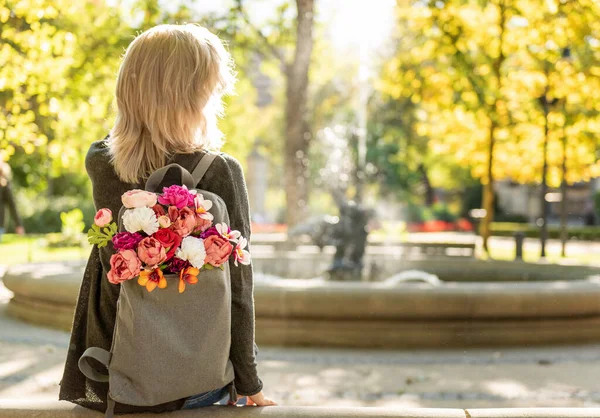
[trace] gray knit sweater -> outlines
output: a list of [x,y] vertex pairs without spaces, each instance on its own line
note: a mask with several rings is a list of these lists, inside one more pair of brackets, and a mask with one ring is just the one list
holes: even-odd
[[[94,246],[87,264],[76,307],[70,344],[60,391],[60,398],[92,409],[105,410],[108,385],[87,380],[78,369],[77,361],[87,347],[96,346],[109,350],[111,346],[119,287],[108,282],[106,274],[110,268],[110,257],[112,253],[110,246],[99,249]],[[232,321],[230,358],[234,367],[236,388],[239,394],[252,395],[262,390],[262,383],[258,377],[256,367],[254,337],[253,271],[251,266],[231,267],[232,307]],[[237,160],[224,153],[220,153],[200,183],[197,188],[215,193],[222,197],[227,206],[232,229],[239,230],[244,237],[250,237],[249,207],[246,186],[241,166]],[[98,141],[91,145],[86,158],[86,169],[92,182],[94,203],[97,209],[107,207],[114,213],[118,213],[121,206],[121,196],[125,191],[135,188],[143,188],[142,184],[126,184],[119,179],[111,163],[106,141]],[[175,400],[171,403],[149,408],[132,407],[117,405],[116,412],[137,412],[146,411],[159,412],[179,409],[184,400]],[[202,151],[190,154],[175,154],[169,162],[176,162],[191,171],[202,157]]]

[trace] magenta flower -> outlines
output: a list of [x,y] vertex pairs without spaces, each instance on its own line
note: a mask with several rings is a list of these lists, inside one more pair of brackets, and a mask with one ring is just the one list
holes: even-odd
[[194,199],[196,195],[190,192],[184,184],[184,186],[172,185],[172,186],[163,188],[163,193],[158,197],[158,201],[160,204],[169,206],[171,205],[176,206],[179,210],[187,206],[195,207],[194,204]]
[[112,239],[113,245],[116,250],[124,250],[131,249],[135,248],[140,241],[144,238],[141,234],[137,232],[133,233],[127,232],[120,232],[115,234]]
[[173,257],[169,263],[167,268],[170,272],[178,274],[180,271],[191,266],[190,262],[186,260],[181,259],[177,257]]
[[200,237],[204,239],[212,235],[217,235],[221,237],[230,241],[237,242],[241,235],[239,231],[235,230],[231,230],[229,226],[225,222],[219,223],[203,232]]
[[205,239],[210,236],[213,235],[220,235],[219,231],[217,231],[216,227],[213,226],[205,230],[205,231],[200,234],[200,238]]

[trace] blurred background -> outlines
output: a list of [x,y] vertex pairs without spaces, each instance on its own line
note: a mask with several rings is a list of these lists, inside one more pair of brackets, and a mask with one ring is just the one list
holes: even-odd
[[[597,6],[593,1],[542,0],[522,1],[375,1],[367,8],[361,2],[249,0],[212,2],[198,1],[2,1],[2,39],[0,79],[0,157],[12,167],[12,190],[27,234],[48,234],[49,246],[70,244],[68,235],[90,225],[94,211],[83,161],[90,142],[103,138],[111,128],[115,113],[112,105],[116,73],[122,53],[135,34],[159,23],[197,22],[211,29],[228,42],[238,68],[237,96],[228,98],[227,114],[220,126],[228,138],[224,149],[243,162],[249,183],[255,232],[281,230],[338,212],[330,188],[335,188],[375,209],[381,233],[480,231],[484,237],[511,236],[521,230],[529,237],[595,239],[600,232],[595,226],[600,199],[597,194],[597,144],[599,100],[596,93],[600,78]],[[3,251],[14,262],[25,256],[15,240],[6,236]],[[503,246],[485,246],[495,258],[512,257]],[[538,259],[538,248],[525,253],[526,260]],[[548,257],[561,257],[560,249],[552,247]],[[575,252],[573,256],[589,262],[589,257]],[[14,222],[5,226],[13,232]]]
[[[10,288],[9,276],[23,284],[40,262],[58,266],[79,266],[91,250],[85,236],[95,213],[84,161],[90,143],[106,137],[114,121],[113,94],[121,56],[135,35],[157,24],[197,22],[226,40],[238,70],[237,95],[226,98],[226,115],[219,124],[226,137],[225,150],[244,165],[250,196],[257,286],[257,333],[265,346],[312,346],[316,349],[266,348],[261,367],[282,403],[421,406],[596,405],[600,400],[600,386],[588,376],[592,367],[600,368],[597,350],[600,308],[577,298],[559,299],[567,293],[597,297],[600,247],[600,163],[600,5],[594,0],[339,0],[224,0],[220,1],[94,0],[0,0],[0,150],[6,217],[0,244],[0,277],[8,269],[1,292],[4,309],[0,315],[8,332],[0,347],[0,397],[16,396],[27,388],[40,395],[55,393],[69,334],[20,324],[13,317],[64,330],[69,328],[72,306],[56,324],[26,314],[36,309],[13,303],[23,288]],[[458,286],[467,298],[507,291],[505,308],[477,318],[476,303],[489,306],[489,299],[466,299],[464,317],[455,312],[452,320],[466,324],[481,320],[481,328],[454,328],[438,339],[410,334],[402,321],[395,340],[370,344],[348,335],[338,341],[286,335],[282,329],[260,334],[260,287],[284,279],[298,288],[353,286],[363,295],[391,278],[393,283],[417,282],[397,289],[399,296],[413,290],[426,301],[447,286]],[[564,320],[587,318],[577,335],[559,332],[571,323],[547,322],[548,334],[535,334],[535,315]],[[484,334],[508,317],[524,329]],[[431,301],[432,311],[423,314],[429,322],[442,307]],[[551,303],[530,295],[549,293],[551,288]],[[401,341],[415,337],[415,348]],[[26,357],[14,364],[15,351]],[[372,313],[356,313],[357,322]],[[508,353],[499,347],[517,345]],[[371,379],[368,389],[357,384]]]

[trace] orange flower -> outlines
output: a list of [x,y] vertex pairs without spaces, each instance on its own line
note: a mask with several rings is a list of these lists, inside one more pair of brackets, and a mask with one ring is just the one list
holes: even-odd
[[186,282],[189,284],[194,284],[198,282],[198,278],[197,277],[200,271],[200,270],[194,267],[188,267],[188,268],[181,270],[179,274],[180,278],[178,287],[179,293],[183,293],[186,286]]
[[141,270],[138,280],[138,285],[145,286],[148,291],[151,292],[157,287],[163,289],[167,287],[167,281],[164,276],[162,271],[158,268],[153,270]]

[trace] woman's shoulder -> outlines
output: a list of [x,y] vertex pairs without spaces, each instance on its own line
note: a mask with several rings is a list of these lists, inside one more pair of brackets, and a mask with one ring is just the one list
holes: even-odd
[[93,142],[90,146],[87,153],[85,161],[86,170],[91,177],[97,174],[101,175],[105,177],[110,173],[114,173],[114,168],[111,162],[111,153],[107,141],[107,137],[101,140]]
[[90,163],[94,163],[110,161],[110,152],[107,141],[108,136],[103,139],[98,141],[92,142],[88,150],[86,157],[86,167]]
[[241,165],[239,161],[234,157],[224,152],[217,152],[217,158],[215,158],[215,162],[217,162],[216,166],[222,169],[226,169],[231,173],[232,177],[243,177],[243,170]]

